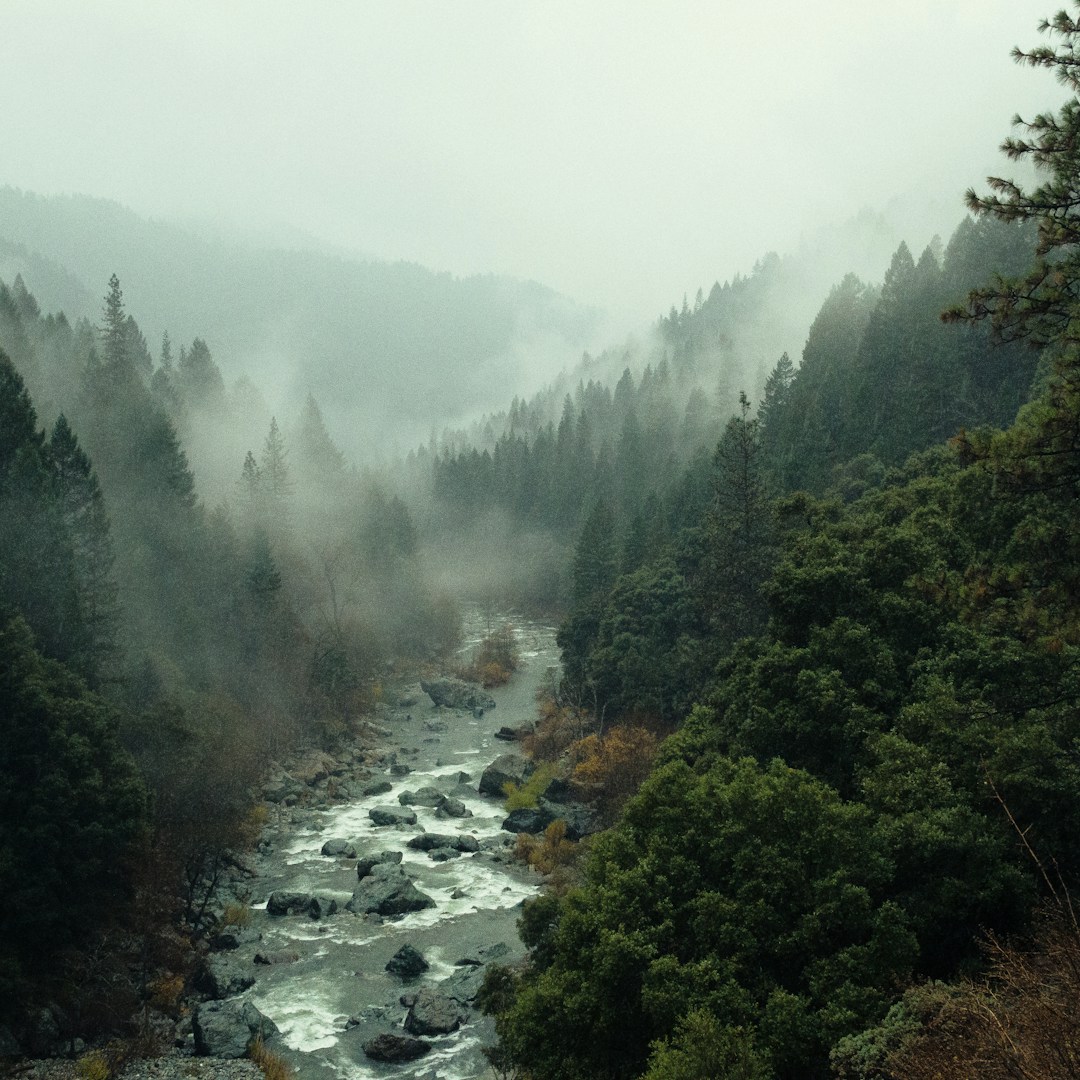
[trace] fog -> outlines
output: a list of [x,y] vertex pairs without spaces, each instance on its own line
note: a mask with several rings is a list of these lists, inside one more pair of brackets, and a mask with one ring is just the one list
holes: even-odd
[[1031,46],[1048,5],[1028,0],[905,0],[885,6],[830,0],[810,6],[789,0],[766,4],[572,2],[370,3],[141,3],[119,0],[89,6],[71,0],[6,0],[2,22],[6,107],[0,116],[0,182],[47,194],[79,192],[118,200],[142,214],[256,229],[279,240],[306,236],[342,251],[410,261],[456,274],[490,272],[537,280],[586,304],[602,306],[631,324],[647,322],[686,294],[749,269],[766,250],[789,251],[820,226],[841,223],[863,207],[896,207],[925,234],[951,231],[962,211],[962,190],[1007,167],[996,152],[1012,115],[1056,105],[1061,95],[1041,76],[1009,61],[1011,45]]

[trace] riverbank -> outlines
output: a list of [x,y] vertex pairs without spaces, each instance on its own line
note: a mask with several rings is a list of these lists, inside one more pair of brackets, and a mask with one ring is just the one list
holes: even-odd
[[[268,819],[249,874],[232,886],[251,914],[225,948],[209,954],[204,984],[215,998],[253,1006],[273,1027],[268,1044],[294,1067],[300,1080],[372,1080],[387,1077],[469,1080],[490,1074],[481,1048],[494,1042],[493,1024],[476,1010],[474,1000],[489,961],[514,962],[524,954],[515,929],[522,902],[538,891],[543,879],[513,858],[514,835],[501,829],[506,814],[502,798],[479,793],[482,770],[512,747],[497,736],[501,728],[529,726],[535,717],[535,693],[558,661],[553,628],[526,623],[515,630],[523,663],[509,684],[491,691],[495,708],[438,707],[418,686],[404,688],[393,703],[380,704],[358,743],[338,755],[310,755],[267,779]],[[417,1038],[426,1045],[421,1058],[392,1064],[373,1060],[364,1049],[385,1038]],[[419,895],[398,912],[395,900],[382,908],[371,878],[381,875]],[[386,967],[405,948],[418,953],[427,969],[415,975],[399,975]],[[381,855],[397,861],[360,881],[358,870]]]

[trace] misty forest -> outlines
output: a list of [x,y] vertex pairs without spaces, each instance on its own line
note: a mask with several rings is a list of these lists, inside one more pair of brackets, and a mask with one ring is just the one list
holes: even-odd
[[[1080,456],[1080,21],[1063,11],[1015,59],[1069,99],[1019,123],[1002,147],[1015,176],[956,193],[952,233],[914,241],[868,210],[674,303],[639,333],[611,332],[598,311],[539,284],[493,274],[470,276],[173,226],[97,198],[0,188],[0,1065],[24,1077],[501,1078],[505,1080],[932,1080],[1054,1080],[1080,1074]],[[572,360],[528,376],[543,348]]]

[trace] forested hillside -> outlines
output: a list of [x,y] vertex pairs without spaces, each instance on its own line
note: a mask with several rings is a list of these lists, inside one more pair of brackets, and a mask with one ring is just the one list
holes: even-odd
[[[805,264],[774,255],[658,319],[649,337],[603,352],[468,428],[460,416],[497,400],[519,373],[501,365],[522,329],[576,343],[592,317],[538,286],[362,264],[303,251],[241,251],[141,222],[110,204],[44,201],[0,190],[0,215],[22,223],[1,246],[0,308],[0,874],[0,1056],[33,1049],[41,1010],[64,1017],[69,1038],[147,1037],[149,1011],[191,989],[192,959],[213,924],[219,871],[259,834],[252,787],[281,754],[355,737],[395,671],[436,663],[458,644],[460,601],[556,615],[563,666],[541,696],[536,724],[517,733],[535,771],[506,791],[513,809],[570,809],[514,848],[550,885],[521,912],[524,963],[488,969],[481,1000],[500,1033],[489,1058],[501,1076],[523,1080],[881,1080],[1074,1076],[1080,934],[1071,897],[1080,884],[1080,572],[1080,262],[1075,205],[1080,104],[1034,118],[1004,149],[1040,172],[1038,188],[995,180],[946,243],[897,247],[880,283],[843,273],[828,291],[797,354],[781,348],[805,305]],[[448,421],[443,435],[382,468],[354,456],[379,414]],[[148,341],[115,272],[88,309],[82,278],[108,257],[126,258],[154,320],[182,305],[194,322]],[[1080,25],[1063,13],[1047,26],[1054,44],[1017,57],[1080,91]],[[518,659],[507,629],[474,662],[506,678]],[[271,354],[276,360],[241,381],[222,373]],[[71,314],[40,303],[32,277]]]
[[347,436],[347,452],[373,457],[388,441],[425,435],[430,426],[499,405],[509,374],[515,381],[530,375],[529,358],[547,352],[574,358],[588,340],[597,316],[538,284],[490,275],[459,278],[406,263],[389,263],[321,250],[305,237],[279,239],[215,233],[213,229],[148,221],[113,202],[76,196],[46,198],[0,186],[0,267],[11,267],[1,278],[9,282],[20,272],[48,310],[64,309],[70,319],[95,318],[101,282],[114,272],[122,279],[155,351],[164,331],[180,342],[200,336],[223,358],[228,385],[245,375],[275,402],[310,391],[330,406],[332,427]]
[[[330,744],[359,723],[390,660],[430,659],[457,639],[457,608],[428,586],[408,511],[399,499],[347,467],[310,395],[286,435],[273,418],[262,445],[233,461],[233,496],[210,510],[201,501],[180,440],[196,418],[226,426],[234,403],[202,338],[153,360],[114,275],[97,325],[43,312],[20,278],[0,288],[0,643],[3,677],[0,754],[4,799],[0,865],[9,894],[0,953],[0,1022],[25,1023],[41,1000],[62,1004],[91,1030],[129,1015],[150,992],[146,980],[185,966],[167,947],[173,919],[198,939],[216,866],[230,847],[251,840],[251,786],[275,757],[300,744]],[[135,928],[118,942],[113,935],[120,924]],[[46,402],[45,426],[33,400]]]
[[[835,288],[812,327],[799,367],[782,358],[755,408],[746,397],[699,470],[693,514],[674,499],[692,473],[669,468],[644,529],[616,483],[592,488],[573,563],[572,608],[560,631],[564,678],[529,745],[591,800],[618,791],[621,814],[601,802],[614,826],[586,846],[579,877],[528,906],[520,925],[531,963],[488,978],[487,994],[502,1036],[491,1057],[510,1075],[539,1078],[745,1078],[1070,1077],[1077,1037],[1071,999],[1080,944],[1071,898],[1080,880],[1076,825],[1080,628],[1077,624],[1078,376],[1073,146],[1080,116],[1076,102],[1037,118],[1005,150],[1040,167],[1045,182],[1033,191],[1001,180],[989,197],[968,193],[972,212],[944,250],[898,251],[879,291],[848,277]],[[1075,92],[1080,26],[1063,13],[1048,27],[1060,42],[1017,58],[1053,70]],[[644,754],[654,765],[635,796],[615,780]]]

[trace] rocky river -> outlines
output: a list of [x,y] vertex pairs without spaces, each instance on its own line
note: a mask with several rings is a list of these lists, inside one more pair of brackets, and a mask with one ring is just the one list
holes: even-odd
[[[214,1021],[214,1009],[251,1004],[279,1030],[269,1043],[292,1063],[300,1080],[361,1080],[390,1077],[458,1080],[489,1075],[481,1047],[495,1039],[491,1023],[471,1003],[489,961],[510,962],[523,954],[515,929],[522,902],[539,889],[540,877],[511,858],[514,836],[501,827],[507,815],[502,800],[477,790],[485,767],[515,746],[496,737],[501,728],[529,725],[535,716],[535,692],[559,661],[552,627],[521,621],[514,628],[522,663],[508,685],[492,690],[494,709],[438,707],[417,687],[376,715],[380,761],[347,782],[348,800],[313,809],[276,803],[247,886],[252,913],[249,925],[233,934],[235,947],[210,955],[215,995],[226,1001],[200,1006],[204,1026]],[[423,1052],[416,1060],[391,1063],[371,1059],[372,1044],[397,1056]],[[481,637],[484,621],[473,615],[467,649]]]

